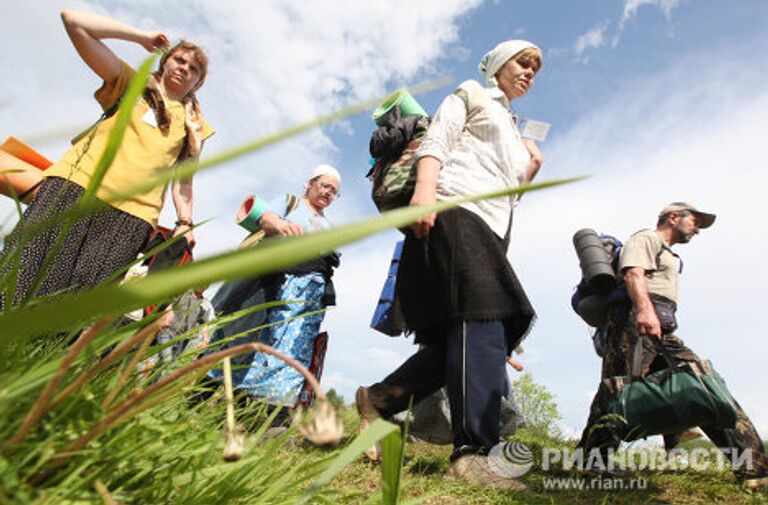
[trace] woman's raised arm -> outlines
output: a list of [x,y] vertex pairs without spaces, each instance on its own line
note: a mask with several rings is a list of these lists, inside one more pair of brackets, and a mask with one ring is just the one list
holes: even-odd
[[69,36],[79,55],[92,71],[107,82],[115,79],[119,76],[121,68],[120,59],[100,40],[110,38],[135,42],[151,52],[168,45],[168,37],[160,31],[143,31],[105,16],[92,13],[79,11],[66,10],[61,13],[62,20]]

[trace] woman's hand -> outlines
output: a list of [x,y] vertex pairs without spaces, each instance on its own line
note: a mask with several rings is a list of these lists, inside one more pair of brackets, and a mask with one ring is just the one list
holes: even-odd
[[[415,185],[414,192],[409,204],[411,206],[415,206],[430,205],[436,202],[436,189],[441,163],[438,159],[430,156],[426,156],[418,160],[417,171],[417,180]],[[436,213],[432,212],[421,217],[410,227],[417,238],[427,237],[436,220]]]
[[[436,200],[436,192],[435,188],[417,184],[409,204],[411,206],[432,205]],[[418,239],[427,236],[430,230],[434,226],[436,219],[436,213],[432,212],[421,217],[410,227]]]
[[169,39],[163,32],[157,31],[149,31],[144,33],[140,39],[137,42],[149,52],[153,52],[159,49],[165,48],[169,46]]
[[303,230],[299,224],[290,222],[282,219],[275,213],[268,211],[263,214],[260,219],[260,225],[266,236],[296,236],[303,235]]
[[164,33],[157,31],[144,31],[113,19],[109,17],[89,12],[65,10],[60,14],[66,30],[79,55],[92,71],[108,83],[119,76],[121,69],[120,59],[101,41],[104,39],[116,39],[138,43],[151,52],[168,45],[168,38]]
[[507,364],[508,364],[514,369],[518,372],[520,372],[524,371],[524,365],[519,361],[514,358],[510,357],[507,357],[506,360]]
[[540,150],[534,141],[529,139],[523,139],[523,143],[530,155],[531,159],[526,170],[525,179],[526,184],[530,183],[535,177],[543,163],[543,156]]
[[193,233],[191,226],[186,224],[175,226],[173,236],[183,235],[188,244],[190,250],[194,248],[196,244],[196,240]]

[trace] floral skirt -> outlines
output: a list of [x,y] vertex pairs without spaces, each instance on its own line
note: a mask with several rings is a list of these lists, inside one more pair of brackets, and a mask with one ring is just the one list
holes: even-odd
[[[28,236],[30,227],[35,224],[72,208],[84,193],[84,188],[63,178],[51,177],[45,179],[17,225],[8,237],[0,261],[0,276],[7,285],[12,285],[9,275],[15,275],[16,288],[13,301],[7,299],[8,305],[17,304],[30,298],[94,285],[107,279],[136,258],[152,230],[152,226],[145,221],[113,207],[107,206],[102,210],[76,219],[63,238],[64,226],[61,221],[33,236]],[[6,301],[0,292],[0,308],[4,308]],[[19,268],[12,268],[17,260]],[[42,273],[46,261],[50,262]]]
[[[267,327],[260,332],[252,332],[235,339],[232,343],[236,344],[245,341],[257,341],[263,343],[292,358],[308,368],[311,362],[314,343],[324,317],[324,312],[309,314],[323,308],[321,301],[324,291],[326,280],[319,272],[299,275],[284,274],[282,283],[277,288],[277,300],[301,302],[284,304],[268,309],[265,323]],[[304,382],[304,377],[297,371],[276,357],[260,353],[247,353],[232,358],[233,386],[253,397],[261,398],[274,405],[293,405],[296,401]],[[221,369],[213,369],[208,374],[211,378],[219,380],[223,377]],[[219,331],[211,343],[215,346]]]

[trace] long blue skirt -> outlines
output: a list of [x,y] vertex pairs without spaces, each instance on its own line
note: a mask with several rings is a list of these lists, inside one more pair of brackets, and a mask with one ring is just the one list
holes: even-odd
[[[266,322],[269,326],[259,333],[250,333],[244,340],[261,342],[296,360],[308,369],[312,357],[314,341],[324,317],[324,312],[304,315],[323,308],[321,302],[326,282],[322,274],[312,273],[302,275],[285,274],[284,279],[277,289],[277,300],[298,302],[270,308],[267,313]],[[274,405],[294,405],[304,382],[303,376],[278,358],[260,353],[248,353],[233,358],[233,387],[246,392],[251,396],[260,398]],[[223,373],[218,369],[209,371],[209,376],[216,379],[221,379]],[[239,344],[243,338],[238,338]]]

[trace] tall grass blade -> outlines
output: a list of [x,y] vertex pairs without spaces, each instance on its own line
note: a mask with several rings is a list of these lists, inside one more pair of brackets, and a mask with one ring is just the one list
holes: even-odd
[[402,472],[405,460],[405,451],[410,424],[412,406],[413,404],[413,398],[411,397],[403,430],[390,433],[381,441],[382,453],[381,471],[382,473],[382,495],[384,505],[398,505],[400,502],[401,490],[401,480]]
[[425,214],[447,210],[466,202],[524,193],[575,181],[580,178],[570,178],[505,189],[455,200],[438,202],[433,205],[398,209],[371,218],[323,232],[277,240],[267,240],[256,248],[232,252],[196,262],[181,269],[161,272],[120,286],[102,285],[73,294],[53,298],[48,302],[0,314],[0,339],[18,339],[59,330],[91,319],[97,314],[120,314],[181,293],[188,289],[219,281],[259,276],[275,272],[327,253],[338,247],[354,242],[389,228],[406,226]]
[[349,464],[360,457],[366,449],[391,433],[395,432],[399,432],[399,427],[382,419],[378,419],[341,451],[331,464],[320,476],[316,481],[312,483],[300,500],[295,503],[300,504],[304,503],[310,498],[320,489],[327,484]]
[[[376,106],[388,95],[384,95],[367,100],[289,127],[285,129],[247,143],[214,156],[209,157],[204,161],[190,160],[180,165],[171,173],[160,174],[155,178],[138,184],[112,196],[107,201],[112,203],[129,199],[138,194],[142,194],[158,186],[163,185],[174,179],[188,179],[198,172],[232,160],[239,157],[281,141],[285,139],[357,114]],[[413,95],[445,86],[448,82],[448,77],[424,82],[407,88]]]

